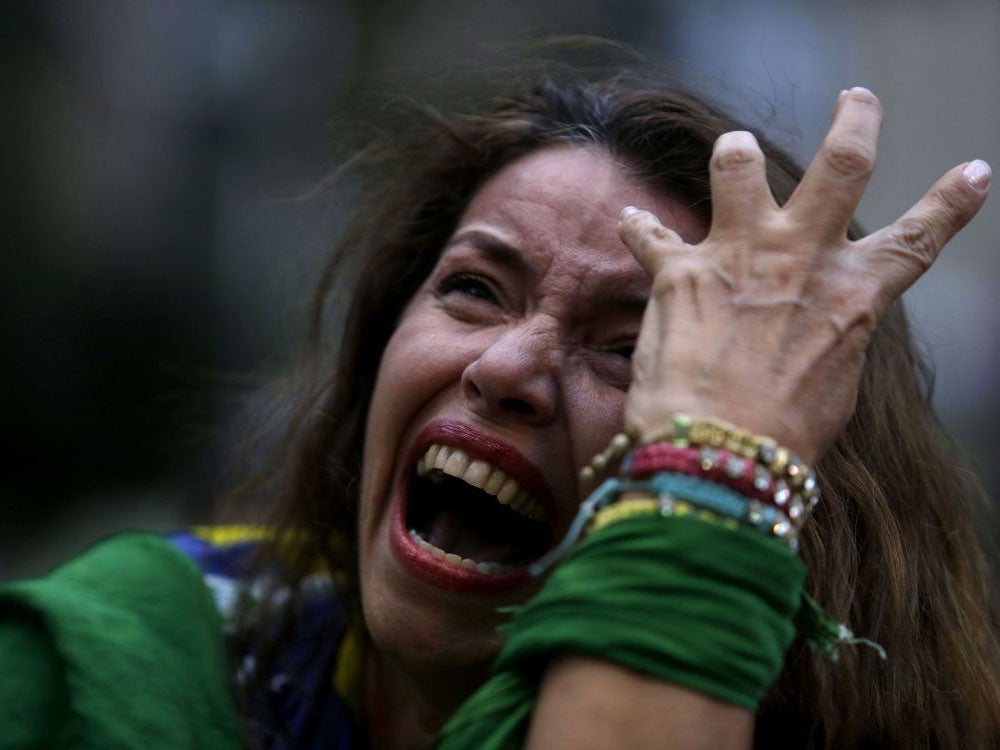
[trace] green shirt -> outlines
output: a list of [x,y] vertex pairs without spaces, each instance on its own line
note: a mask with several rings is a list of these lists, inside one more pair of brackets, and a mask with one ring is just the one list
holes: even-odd
[[131,533],[114,536],[41,579],[11,583],[0,587],[0,749],[11,750],[25,748],[172,748],[243,748],[238,715],[228,689],[219,613],[197,567],[186,555],[157,534]]

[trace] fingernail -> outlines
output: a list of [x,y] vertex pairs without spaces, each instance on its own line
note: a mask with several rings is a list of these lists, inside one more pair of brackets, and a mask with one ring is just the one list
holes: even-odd
[[855,93],[865,94],[874,96],[872,91],[866,87],[860,86],[855,86],[850,89],[850,92]]
[[991,179],[991,168],[988,163],[982,160],[977,159],[968,163],[964,169],[963,174],[968,183],[977,189],[982,190],[989,186]]
[[750,131],[729,131],[721,135],[717,140],[717,145],[725,145],[730,147],[757,148],[759,144],[755,136]]
[[639,209],[634,206],[630,205],[622,209],[620,216],[621,219],[624,219],[639,211]]

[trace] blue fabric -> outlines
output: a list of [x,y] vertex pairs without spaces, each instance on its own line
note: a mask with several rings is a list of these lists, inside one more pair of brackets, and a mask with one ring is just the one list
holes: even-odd
[[[280,636],[287,646],[278,653],[265,682],[257,677],[257,657],[251,644],[242,643],[236,621],[240,608],[273,586],[267,574],[254,567],[259,537],[243,539],[231,534],[221,542],[210,528],[170,535],[169,540],[192,559],[202,572],[224,622],[224,634],[236,676],[235,690],[246,695],[245,685],[260,684],[249,692],[249,704],[243,712],[251,717],[250,729],[265,748],[280,750],[288,748],[349,750],[363,745],[358,731],[359,719],[353,715],[347,696],[337,693],[333,679],[348,630],[346,612],[329,575],[317,575],[306,578],[293,603],[293,630]],[[284,594],[279,589],[276,595],[252,604],[266,607]]]

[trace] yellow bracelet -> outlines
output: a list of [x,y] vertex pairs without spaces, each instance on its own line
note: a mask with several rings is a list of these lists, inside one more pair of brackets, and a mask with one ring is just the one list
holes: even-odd
[[741,525],[736,520],[699,507],[689,502],[670,497],[656,499],[650,497],[625,499],[604,508],[595,515],[588,528],[588,534],[620,521],[641,516],[653,515],[682,517],[690,516],[731,529],[737,529]]

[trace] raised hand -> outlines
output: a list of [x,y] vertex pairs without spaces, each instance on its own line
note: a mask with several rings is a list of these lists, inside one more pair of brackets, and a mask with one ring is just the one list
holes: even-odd
[[765,179],[765,157],[750,132],[729,132],[717,139],[710,166],[713,214],[709,233],[701,243],[690,246],[648,212],[629,208],[622,212],[618,233],[654,281],[633,361],[634,377],[628,396],[625,425],[649,436],[667,425],[675,412],[721,418],[780,441],[811,463],[826,450],[851,418],[870,334],[889,305],[933,264],[944,244],[974,216],[985,201],[990,181],[989,165],[977,160],[955,167],[938,180],[918,203],[893,223],[856,242],[847,239],[847,227],[874,168],[882,111],[878,100],[869,90],[858,88],[840,93],[829,132],[796,191],[783,207],[776,204]]

